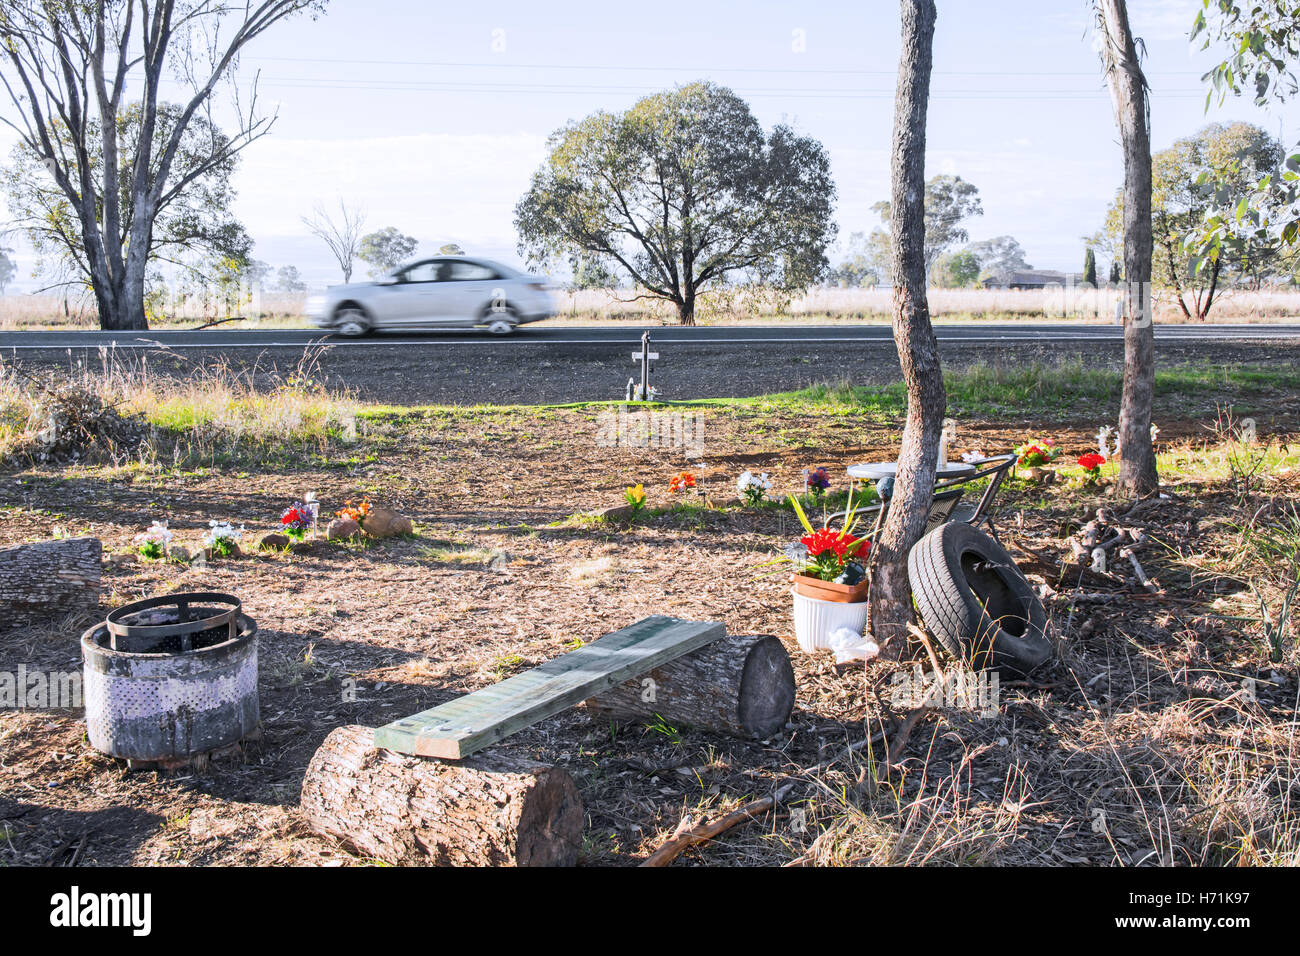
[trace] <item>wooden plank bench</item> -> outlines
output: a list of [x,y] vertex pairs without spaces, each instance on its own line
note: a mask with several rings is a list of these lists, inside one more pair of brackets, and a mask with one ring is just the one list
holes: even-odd
[[406,717],[374,730],[375,747],[406,754],[460,760],[520,730],[725,636],[725,628],[721,623],[691,621],[662,616],[651,616],[523,673],[415,715]]

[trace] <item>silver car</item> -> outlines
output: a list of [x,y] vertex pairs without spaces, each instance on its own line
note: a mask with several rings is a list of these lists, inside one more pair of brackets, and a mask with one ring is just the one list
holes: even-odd
[[359,336],[371,331],[406,331],[485,326],[493,334],[508,334],[519,324],[541,320],[555,314],[557,305],[544,279],[489,260],[454,256],[443,256],[411,263],[376,281],[328,287],[325,294],[308,297],[306,315],[316,326],[349,336]]

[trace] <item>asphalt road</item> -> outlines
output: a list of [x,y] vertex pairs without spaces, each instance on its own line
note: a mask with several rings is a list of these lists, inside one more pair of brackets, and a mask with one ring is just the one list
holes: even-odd
[[[639,343],[643,331],[649,331],[653,343],[680,346],[754,345],[761,347],[823,343],[874,343],[892,345],[892,329],[885,325],[795,326],[773,325],[725,327],[522,327],[509,337],[489,336],[483,329],[423,333],[375,334],[353,339],[306,330],[229,330],[122,332],[76,331],[0,331],[0,351],[44,351],[112,345],[120,349],[232,349],[303,348],[317,343],[343,348],[426,347],[484,344],[495,346],[591,346]],[[1119,326],[1053,323],[973,324],[935,324],[939,342],[1053,344],[1067,342],[1123,341]],[[1300,341],[1300,325],[1205,324],[1201,325],[1157,325],[1156,339],[1169,342]]]
[[[112,345],[112,361],[129,364],[147,358],[149,374],[187,378],[218,365],[264,384],[309,364],[311,379],[350,391],[362,400],[397,404],[544,403],[621,399],[629,378],[640,375],[635,361],[643,327],[525,327],[502,338],[480,331],[390,335],[345,339],[308,331],[214,329],[202,331],[130,333],[72,332],[0,332],[0,359],[34,370],[100,365],[99,348]],[[890,327],[882,325],[839,326],[651,327],[653,383],[667,400],[744,396],[797,389],[813,383],[849,381],[868,385],[897,381],[900,373]],[[942,359],[947,369],[982,362],[1003,365],[1078,359],[1100,367],[1121,368],[1124,345],[1119,327],[1047,324],[936,325]],[[1300,364],[1300,325],[1157,326],[1157,352],[1162,365],[1207,361]]]

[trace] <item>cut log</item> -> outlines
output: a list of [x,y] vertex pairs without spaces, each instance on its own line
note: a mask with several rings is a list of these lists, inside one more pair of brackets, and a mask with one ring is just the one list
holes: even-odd
[[577,789],[567,771],[498,752],[487,752],[453,763],[395,753],[374,747],[374,729],[355,725],[334,729],[313,756],[302,783],[301,805],[311,830],[339,840],[359,854],[394,864],[501,866],[565,866],[577,863],[584,813]]
[[93,612],[98,608],[101,579],[102,547],[98,538],[82,538],[53,540],[0,549],[0,611],[6,618],[44,616],[77,612]]
[[795,698],[794,672],[784,645],[775,636],[729,636],[637,676],[585,702],[591,715],[629,722],[660,718],[674,726],[685,725],[744,738],[765,739],[781,730],[789,718]]

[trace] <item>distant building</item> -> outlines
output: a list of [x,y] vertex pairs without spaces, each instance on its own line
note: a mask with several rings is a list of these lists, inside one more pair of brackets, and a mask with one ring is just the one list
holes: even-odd
[[1070,273],[1048,270],[1018,270],[988,277],[982,283],[985,288],[1040,289],[1050,285],[1062,286],[1082,284],[1082,273]]

